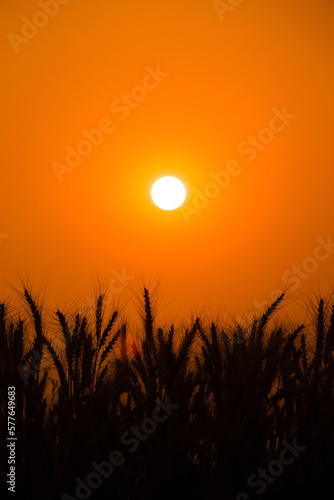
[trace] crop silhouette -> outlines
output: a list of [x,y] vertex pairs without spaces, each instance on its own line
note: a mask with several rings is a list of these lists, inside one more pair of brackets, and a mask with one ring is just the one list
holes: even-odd
[[[91,498],[102,499],[204,499],[236,498],[241,491],[256,499],[256,488],[248,484],[248,477],[260,467],[265,467],[278,456],[284,442],[296,442],[307,450],[273,481],[267,483],[262,498],[295,498],[312,490],[317,498],[324,498],[334,464],[334,415],[333,392],[334,362],[334,302],[319,298],[313,308],[313,321],[308,325],[273,324],[272,317],[284,299],[283,294],[246,330],[239,325],[232,327],[197,317],[186,329],[156,326],[149,290],[143,289],[142,334],[131,346],[127,341],[127,324],[120,321],[118,309],[106,318],[103,293],[98,295],[95,305],[95,316],[92,321],[82,313],[73,317],[58,310],[50,316],[27,289],[22,292],[29,316],[6,303],[0,303],[1,437],[7,436],[7,386],[16,386],[17,490],[21,498],[48,499],[77,498],[77,478],[83,481],[93,471],[92,464],[105,461],[112,450],[120,450],[126,460],[95,488],[91,487]],[[141,437],[135,451],[128,450],[123,439],[124,434],[148,421],[159,405],[168,401],[177,407],[167,418]],[[7,469],[6,457],[2,455],[1,471]],[[2,484],[2,494],[8,487]]]

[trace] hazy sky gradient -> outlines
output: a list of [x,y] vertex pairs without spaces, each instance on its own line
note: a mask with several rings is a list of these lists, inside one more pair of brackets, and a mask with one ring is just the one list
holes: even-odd
[[[48,7],[54,15],[35,15],[44,9],[35,0],[0,3],[2,76],[1,147],[0,293],[3,299],[10,291],[4,280],[17,284],[17,273],[29,273],[38,289],[44,284],[51,305],[91,296],[97,275],[105,284],[119,273],[133,276],[132,285],[143,276],[155,282],[160,276],[165,289],[164,314],[170,315],[209,304],[214,312],[220,306],[236,314],[265,300],[273,290],[295,283],[295,294],[320,287],[325,293],[333,283],[334,253],[319,251],[317,238],[334,238],[333,215],[334,203],[333,136],[334,102],[333,95],[334,5],[332,1],[276,1],[246,0],[220,18],[211,1],[133,1],[121,2],[72,0]],[[174,175],[184,182],[189,193],[185,204],[197,213],[165,212],[154,206],[149,196],[151,184],[161,175]],[[67,147],[76,149],[87,131],[103,126],[103,140],[71,171],[64,172],[61,183],[53,167],[55,161],[66,165]],[[214,175],[227,169],[234,171],[227,186],[208,186]],[[126,296],[127,286],[114,279],[115,296]],[[198,193],[212,193],[207,205],[199,209]],[[315,269],[298,278],[294,265]],[[46,24],[34,31],[22,18]],[[291,119],[272,121],[285,107]],[[267,144],[248,145],[259,134]],[[152,75],[158,66],[164,76]],[[23,30],[31,38],[19,39]]]

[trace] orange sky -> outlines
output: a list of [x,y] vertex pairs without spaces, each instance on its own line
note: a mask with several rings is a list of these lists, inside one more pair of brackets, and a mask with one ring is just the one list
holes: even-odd
[[[334,248],[318,241],[334,239],[333,216],[333,141],[334,97],[333,40],[334,4],[331,0],[226,1],[229,9],[219,11],[210,0],[120,2],[77,0],[16,1],[0,3],[2,79],[1,142],[0,296],[4,299],[10,292],[6,281],[17,285],[17,275],[28,273],[38,290],[44,286],[51,306],[91,297],[97,277],[109,284],[115,298],[127,299],[127,291],[144,277],[154,282],[162,278],[164,315],[171,316],[206,306],[215,312],[219,308],[237,314],[262,302],[276,289],[292,284],[296,294],[320,288],[325,293],[334,282]],[[154,206],[149,196],[152,183],[162,175],[173,175],[183,180],[188,192],[185,208],[167,213]],[[69,151],[78,150],[85,156],[75,158],[66,158]],[[92,130],[100,127],[101,131],[89,137],[96,144],[84,143]],[[218,185],[213,175],[225,180]]]

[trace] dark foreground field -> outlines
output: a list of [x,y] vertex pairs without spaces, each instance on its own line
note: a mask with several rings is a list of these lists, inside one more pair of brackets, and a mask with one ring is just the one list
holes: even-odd
[[[1,497],[39,500],[68,499],[199,499],[331,499],[334,490],[331,478],[334,468],[334,406],[333,402],[334,350],[334,305],[332,300],[318,300],[313,311],[313,321],[306,325],[278,324],[273,316],[284,298],[280,298],[247,329],[211,323],[205,318],[196,319],[188,329],[174,331],[173,325],[159,329],[154,320],[149,292],[143,289],[143,327],[137,341],[128,337],[127,327],[115,311],[105,318],[103,296],[97,296],[94,320],[90,321],[82,313],[73,316],[57,311],[51,318],[26,289],[24,293],[25,311],[6,303],[0,304],[1,430]],[[15,494],[8,491],[9,469],[8,459],[10,455],[15,461]],[[15,409],[15,441],[9,441],[8,419]],[[7,403],[15,399],[15,407]]]

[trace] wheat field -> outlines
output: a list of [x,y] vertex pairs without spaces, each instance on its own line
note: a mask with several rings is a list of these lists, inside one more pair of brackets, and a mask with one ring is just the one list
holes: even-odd
[[[137,341],[127,342],[128,326],[117,309],[107,315],[103,293],[97,295],[93,319],[82,313],[73,315],[58,310],[51,313],[45,310],[33,293],[24,288],[19,306],[5,302],[0,304],[1,435],[4,439],[7,431],[7,386],[16,387],[17,485],[18,498],[41,500],[84,498],[109,499],[254,499],[309,498],[324,498],[334,466],[334,406],[333,402],[334,350],[334,300],[319,298],[313,304],[310,323],[303,325],[274,321],[275,314],[285,299],[281,296],[246,329],[236,324],[232,327],[199,316],[186,328],[159,326],[154,315],[150,293],[145,287],[142,293],[142,328]],[[249,477],[277,459],[285,442],[291,447],[295,442],[304,450],[280,472],[273,472],[255,487]],[[115,462],[112,472],[97,472],[97,466],[111,456],[112,450],[117,450],[122,458]],[[7,468],[6,457],[2,456],[2,471]],[[6,496],[7,486],[2,484],[2,499]],[[260,484],[266,489],[260,494]]]

